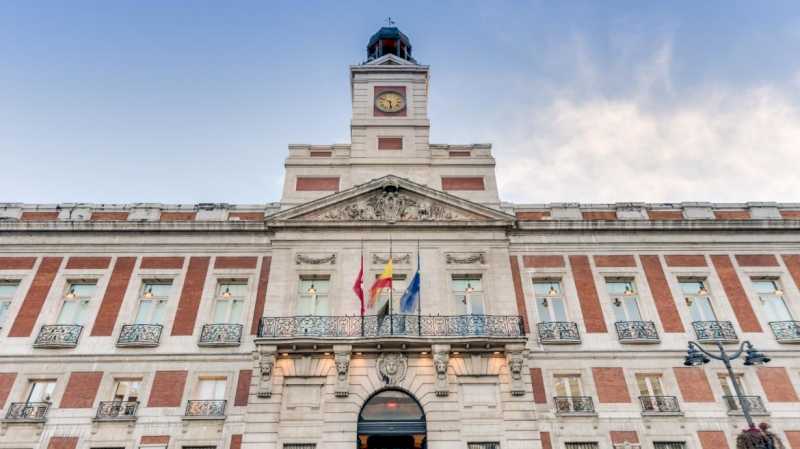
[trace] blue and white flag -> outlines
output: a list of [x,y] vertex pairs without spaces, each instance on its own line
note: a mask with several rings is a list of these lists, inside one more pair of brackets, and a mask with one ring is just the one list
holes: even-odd
[[408,287],[400,300],[401,313],[409,313],[413,312],[419,301],[420,295],[420,272],[417,270]]

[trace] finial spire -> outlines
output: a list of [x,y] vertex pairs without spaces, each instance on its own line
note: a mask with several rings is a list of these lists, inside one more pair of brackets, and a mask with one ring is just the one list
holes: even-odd
[[385,20],[386,26],[392,27],[396,25],[396,23],[391,17],[387,17]]

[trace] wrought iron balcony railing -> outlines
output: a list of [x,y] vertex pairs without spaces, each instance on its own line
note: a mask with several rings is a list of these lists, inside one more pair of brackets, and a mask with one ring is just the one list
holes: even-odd
[[41,328],[34,342],[34,347],[41,348],[71,348],[77,346],[78,341],[83,328],[81,325],[44,325]]
[[595,410],[592,398],[587,396],[556,396],[554,399],[556,413],[560,415],[595,415]]
[[260,324],[259,336],[265,338],[301,338],[305,337],[328,338],[389,337],[393,336],[406,337],[470,337],[477,336],[503,338],[520,337],[525,336],[522,324],[522,319],[518,316],[480,315],[468,315],[446,316],[391,315],[382,317],[374,316],[306,316],[284,317],[263,317]]
[[225,416],[226,400],[189,400],[187,403],[185,417],[202,417],[221,418]]
[[45,421],[47,412],[50,406],[50,402],[19,402],[17,403],[12,403],[9,408],[5,419],[8,421],[18,421],[41,422]]
[[774,334],[777,341],[784,343],[800,343],[800,321],[780,321],[776,322],[770,322],[769,324]]
[[200,346],[238,346],[241,342],[243,325],[239,324],[205,324],[202,328],[199,343]]
[[650,321],[622,321],[618,322],[615,322],[615,326],[619,341],[625,343],[655,343],[659,342],[659,336],[654,322]]
[[139,404],[138,401],[101,401],[98,407],[96,417],[97,420],[132,420],[136,419],[136,412]]
[[573,344],[580,343],[581,339],[576,322],[541,322],[537,324],[537,329],[540,343],[545,344]]
[[[762,400],[759,396],[742,396],[743,400],[747,404],[748,410],[751,415],[767,415],[769,414]],[[737,396],[723,396],[723,399],[727,406],[729,414],[742,414],[742,408]]]
[[679,406],[678,399],[674,396],[640,396],[639,398],[643,415],[677,415],[682,414]]
[[731,321],[696,321],[692,323],[694,328],[696,335],[698,341],[709,341],[732,342],[739,341]]
[[158,346],[163,327],[161,324],[131,324],[129,325],[123,325],[117,341],[117,347],[154,347]]

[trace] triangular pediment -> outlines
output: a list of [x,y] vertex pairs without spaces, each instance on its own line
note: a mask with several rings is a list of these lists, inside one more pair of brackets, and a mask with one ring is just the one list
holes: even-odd
[[392,54],[388,54],[368,62],[364,65],[418,65],[410,61],[404,59]]
[[472,224],[503,225],[513,223],[515,217],[492,208],[398,177],[389,175],[366,183],[277,213],[266,218],[271,224],[332,223],[357,223],[450,224],[468,223]]

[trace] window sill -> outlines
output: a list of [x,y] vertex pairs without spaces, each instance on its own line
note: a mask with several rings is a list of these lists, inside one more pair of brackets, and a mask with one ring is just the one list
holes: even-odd
[[684,416],[684,413],[679,411],[675,412],[668,412],[648,411],[644,411],[640,414],[644,417],[677,417]]
[[118,417],[96,418],[98,417],[93,418],[94,423],[95,422],[133,422],[137,421],[138,417],[134,416],[126,416],[122,417]]
[[226,420],[227,416],[225,415],[216,415],[210,416],[212,415],[204,416],[187,416],[185,415],[180,418],[185,421],[222,421]]
[[234,342],[198,342],[198,346],[201,347],[236,347],[241,345],[241,341],[236,341]]
[[643,338],[639,339],[635,338],[630,338],[628,339],[621,339],[618,341],[622,344],[658,344],[661,342],[660,339],[647,339]]

